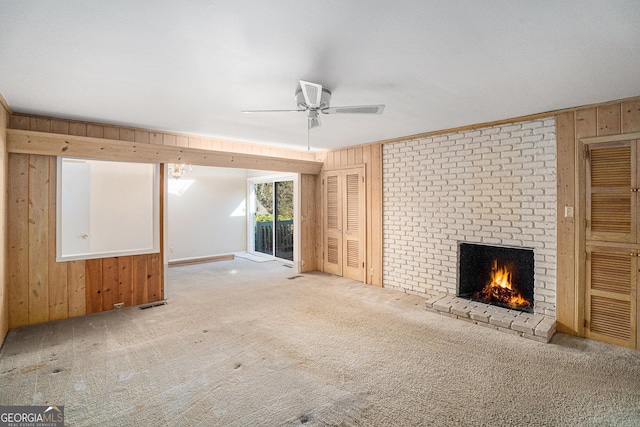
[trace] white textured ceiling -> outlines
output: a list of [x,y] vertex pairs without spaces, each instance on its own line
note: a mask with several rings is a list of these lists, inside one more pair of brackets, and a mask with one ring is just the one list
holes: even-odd
[[322,115],[323,126],[311,131],[311,149],[335,148],[640,95],[640,1],[593,0],[465,0],[417,1],[328,0],[320,1],[292,0],[161,1],[155,0],[60,0],[56,1],[0,0],[0,92],[14,111],[80,119],[300,148],[307,145],[307,125],[304,113],[262,114],[240,114],[241,109],[295,109],[294,92],[300,79],[324,84],[333,91],[332,106],[385,103],[384,115]]

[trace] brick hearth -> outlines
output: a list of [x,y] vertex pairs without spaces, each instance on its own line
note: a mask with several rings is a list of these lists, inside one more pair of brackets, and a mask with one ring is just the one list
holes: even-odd
[[541,342],[549,342],[556,330],[556,319],[539,314],[532,314],[485,304],[464,299],[448,294],[440,294],[427,300],[425,304],[426,310],[476,324]]

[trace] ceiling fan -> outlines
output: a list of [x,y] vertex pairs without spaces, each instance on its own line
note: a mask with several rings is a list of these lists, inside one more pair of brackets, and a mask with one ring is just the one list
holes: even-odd
[[[308,120],[308,131],[311,129],[321,125],[319,113],[326,114],[382,114],[386,105],[381,104],[377,105],[330,107],[330,102],[332,93],[328,88],[324,87],[320,84],[300,80],[300,84],[295,93],[295,98],[298,109],[292,110],[243,110],[242,113],[261,113],[284,112],[306,112]],[[308,134],[308,149],[310,149],[309,142],[309,131]]]

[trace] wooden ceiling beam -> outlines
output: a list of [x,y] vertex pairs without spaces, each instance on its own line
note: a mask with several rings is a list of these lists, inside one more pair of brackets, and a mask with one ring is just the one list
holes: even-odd
[[146,143],[138,143],[116,140],[11,129],[7,129],[7,148],[9,153],[33,154],[143,163],[174,163],[218,167],[263,170],[318,175],[322,167],[322,162],[294,159],[202,149],[157,145]]

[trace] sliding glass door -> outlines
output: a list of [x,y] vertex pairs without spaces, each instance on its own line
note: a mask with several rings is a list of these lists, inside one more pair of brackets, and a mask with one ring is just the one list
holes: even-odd
[[294,247],[294,180],[270,180],[251,183],[251,191],[253,211],[253,243],[254,251],[286,260],[293,261]]
[[274,244],[276,257],[288,260],[293,261],[294,222],[293,219],[293,181],[274,182],[275,204],[274,202],[275,212],[274,218],[275,224],[275,240]]

